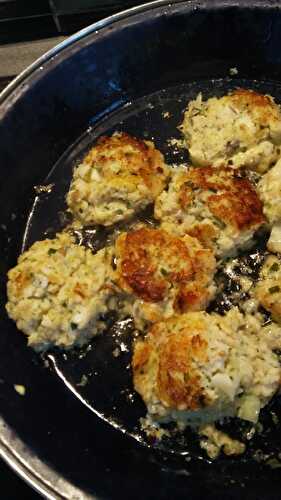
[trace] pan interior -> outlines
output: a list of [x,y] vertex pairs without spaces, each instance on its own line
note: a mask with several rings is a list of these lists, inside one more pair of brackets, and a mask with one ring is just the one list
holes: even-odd
[[[151,139],[164,155],[168,163],[178,165],[187,161],[188,156],[185,150],[179,148],[172,139],[180,139],[181,135],[177,127],[181,123],[183,112],[188,102],[202,91],[204,97],[219,96],[236,87],[250,88],[273,96],[281,103],[281,85],[275,82],[261,81],[249,81],[227,78],[220,80],[211,80],[181,85],[163,90],[126,105],[99,121],[92,125],[58,161],[42,184],[51,186],[49,192],[38,189],[25,231],[23,242],[23,250],[28,248],[34,241],[53,236],[67,225],[65,198],[71,178],[73,168],[100,135],[123,131],[140,138]],[[174,433],[171,438],[165,438],[159,443],[152,441],[141,429],[140,418],[145,417],[146,411],[143,403],[132,387],[130,362],[131,357],[133,322],[129,319],[117,324],[112,317],[111,325],[105,334],[94,339],[91,344],[82,349],[65,352],[54,350],[42,356],[61,381],[92,411],[121,431],[125,432],[146,446],[159,448],[168,454],[179,455],[179,459],[194,458],[206,459],[199,446],[196,434],[188,430],[183,433]],[[242,460],[261,460],[265,457],[276,458],[281,448],[281,425],[277,417],[281,412],[281,398],[275,397],[271,404],[262,412],[260,429],[249,443],[248,450]],[[88,246],[94,251],[102,247],[110,234],[100,227],[89,227],[77,235],[79,242]],[[247,441],[251,432],[251,426],[234,419],[230,419],[223,427],[232,435]],[[261,241],[258,248],[253,249],[252,253],[258,252],[262,254],[265,242]],[[151,214],[147,213],[142,216],[148,219]],[[212,306],[218,309],[218,303]]]

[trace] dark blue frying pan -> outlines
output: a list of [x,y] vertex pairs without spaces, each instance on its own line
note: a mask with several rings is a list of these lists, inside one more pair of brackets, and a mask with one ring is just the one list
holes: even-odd
[[[177,129],[186,103],[201,90],[205,96],[220,95],[239,85],[270,93],[281,103],[281,6],[279,1],[197,0],[167,2],[159,0],[114,16],[82,31],[57,47],[25,71],[0,96],[0,148],[1,170],[0,193],[0,282],[1,286],[0,347],[0,453],[18,473],[47,498],[147,499],[219,499],[223,498],[280,499],[281,479],[277,457],[281,450],[280,401],[278,396],[262,415],[263,431],[252,440],[245,456],[233,459],[223,457],[212,463],[200,449],[195,435],[190,431],[159,444],[148,439],[141,430],[138,418],[145,415],[144,405],[132,389],[130,371],[130,320],[118,328],[111,326],[105,335],[93,341],[89,348],[65,354],[55,350],[42,358],[26,346],[26,339],[6,316],[5,308],[6,271],[15,264],[18,254],[35,240],[54,235],[66,222],[64,197],[69,185],[73,166],[99,135],[117,130],[124,130],[139,137],[152,138],[171,164],[187,160],[186,154],[170,144],[170,137],[180,137]],[[89,228],[80,238],[95,250],[103,244],[104,234],[100,228]],[[247,429],[233,421],[227,423],[230,432],[247,440]],[[33,186],[54,183],[52,192],[38,194]],[[24,385],[27,393],[23,397],[15,391],[14,384]],[[239,74],[232,76],[230,68],[237,68]],[[118,346],[121,356],[111,355]]]

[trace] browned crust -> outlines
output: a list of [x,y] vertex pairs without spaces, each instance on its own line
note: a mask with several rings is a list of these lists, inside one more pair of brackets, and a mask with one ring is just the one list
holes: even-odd
[[159,366],[157,378],[157,392],[160,400],[171,408],[187,409],[194,410],[204,406],[204,397],[200,377],[197,372],[192,367],[192,361],[193,357],[200,358],[202,362],[206,361],[206,356],[207,342],[198,335],[189,337],[181,333],[174,336],[170,336],[160,349],[159,358]]
[[[185,283],[192,278],[194,271],[193,263],[187,247],[181,239],[172,236],[161,230],[146,228],[140,229],[127,233],[118,238],[117,245],[117,249],[122,261],[120,265],[122,287],[131,290],[139,297],[148,302],[158,302],[164,299],[170,283],[180,284]],[[172,270],[166,275],[161,278],[161,270],[159,273],[159,261],[167,262],[174,261],[175,257],[181,262],[181,267],[180,271],[175,264]]]
[[[15,277],[11,276],[16,273],[12,269],[13,273],[9,272],[8,276],[10,280],[13,280],[15,288],[15,292],[16,296],[20,296],[20,295],[25,287],[27,287],[27,286],[31,279],[29,273],[21,271],[17,271],[17,273]],[[9,287],[9,282],[8,285]]]
[[[152,191],[155,196],[160,193],[164,186],[164,182],[167,176],[167,170],[162,153],[156,149],[153,143],[149,141],[145,141],[141,140],[122,132],[109,137],[103,136],[99,138],[96,145],[89,152],[85,159],[85,163],[90,163],[94,168],[96,163],[101,167],[106,166],[110,157],[126,166],[126,172],[134,175],[138,175],[142,178],[145,185]],[[129,152],[123,151],[127,146],[131,146],[133,150]]]
[[272,97],[268,95],[264,95],[248,89],[239,88],[230,94],[230,97],[234,104],[239,108],[246,108],[248,112],[253,114],[257,116],[261,126],[267,126],[271,123],[275,121],[280,121],[281,115],[280,110],[278,106],[274,101]]
[[[108,156],[111,151],[115,156],[117,148],[123,148],[124,146],[131,145],[143,158],[146,156],[148,148],[146,144],[142,141],[125,133],[121,133],[110,136],[101,136],[98,140],[95,146],[90,150],[88,154],[85,158],[85,163],[91,163],[98,160],[100,164],[106,163]],[[121,159],[125,156],[129,163],[130,161],[131,154],[124,154],[120,153],[119,157]]]
[[89,295],[88,291],[88,287],[85,285],[81,285],[78,281],[74,287],[73,292],[79,296],[83,299],[87,297]]
[[193,282],[188,285],[182,286],[179,290],[176,296],[174,303],[174,308],[176,312],[180,314],[184,313],[188,311],[198,311],[198,304],[200,304],[202,310],[207,306],[210,298],[209,291],[204,287],[197,284]]
[[256,192],[248,180],[244,179],[235,179],[233,183],[233,190],[224,193],[219,195],[214,195],[209,197],[208,202],[209,207],[213,214],[219,218],[224,222],[231,225],[239,230],[245,230],[261,224],[265,222],[262,210],[262,204]]
[[212,248],[218,235],[219,231],[213,224],[207,223],[202,222],[202,223],[195,224],[188,232],[189,235],[193,237],[198,239],[202,244],[206,248],[210,247]]
[[147,392],[147,382],[149,377],[154,377],[150,382],[153,386],[154,393],[158,399],[163,405],[171,409],[186,410],[196,410],[204,407],[208,404],[209,399],[202,386],[200,375],[193,363],[194,359],[205,364],[208,360],[207,352],[208,342],[201,336],[199,327],[197,333],[187,330],[183,327],[180,331],[175,331],[171,330],[172,322],[174,318],[166,322],[166,324],[162,323],[155,324],[144,341],[139,341],[135,342],[132,366],[133,368],[134,386],[147,403],[150,396]]
[[215,270],[216,262],[212,251],[201,247],[197,240],[192,239],[188,236],[181,238],[172,235],[163,230],[144,227],[133,231],[120,235],[116,243],[116,249],[118,265],[118,284],[124,290],[135,295],[146,302],[155,303],[160,302],[169,297],[172,288],[173,304],[175,311],[181,313],[200,310],[207,305],[210,299],[210,293],[209,286]]
[[230,98],[237,104],[235,105],[249,106],[249,110],[256,108],[262,108],[266,114],[265,118],[268,114],[268,118],[272,118],[272,112],[275,114],[278,109],[272,98],[270,96],[259,93],[249,89],[239,88],[229,94]]
[[[180,190],[179,199],[180,204],[183,209],[187,209],[196,199],[199,190],[212,192],[206,200],[206,204],[212,213],[225,224],[230,225],[239,230],[246,230],[264,223],[265,219],[262,210],[262,204],[252,184],[248,179],[237,176],[231,168],[222,168],[219,170],[213,167],[200,167],[191,169],[186,175],[185,181],[182,185]],[[197,228],[197,231],[189,233],[193,236],[197,236],[203,244],[208,240],[208,229],[201,235]]]
[[249,89],[239,88],[229,94],[233,99],[237,99],[240,103],[243,102],[250,105],[257,106],[265,107],[269,106],[272,107],[273,105],[272,99],[267,95],[261,94]]
[[137,341],[134,346],[134,351],[132,361],[132,367],[134,375],[140,374],[140,375],[144,374],[146,365],[147,365],[152,348],[151,347],[147,342],[143,341]]

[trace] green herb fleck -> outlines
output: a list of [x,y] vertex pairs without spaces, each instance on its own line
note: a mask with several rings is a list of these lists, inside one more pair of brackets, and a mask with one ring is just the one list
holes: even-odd
[[212,219],[214,219],[213,221],[215,225],[221,229],[223,229],[227,226],[226,225],[222,220],[215,217]]
[[275,272],[279,270],[279,265],[276,261],[270,268],[270,272]]
[[162,268],[161,267],[160,271],[163,276],[167,276],[168,275],[168,271],[166,269]]
[[82,387],[86,386],[88,382],[88,378],[87,376],[83,374],[79,383],[77,383],[77,386]]
[[78,325],[76,323],[72,322],[70,324],[72,330],[78,329],[77,328]]
[[192,189],[195,187],[193,182],[191,181],[187,181],[184,183],[186,187],[188,187]]
[[269,289],[269,293],[273,294],[278,292],[280,291],[280,287],[278,286],[274,286],[270,288]]
[[48,251],[48,255],[51,255],[56,253],[58,251],[56,249],[52,248],[51,247]]

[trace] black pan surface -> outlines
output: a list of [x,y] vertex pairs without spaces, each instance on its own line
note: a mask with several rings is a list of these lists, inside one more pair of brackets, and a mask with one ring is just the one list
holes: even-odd
[[[281,12],[278,2],[180,2],[158,2],[110,22],[99,30],[95,28],[31,73],[3,96],[0,144],[3,173],[1,188],[1,237],[3,257],[1,266],[2,308],[5,301],[5,274],[20,252],[37,240],[52,236],[68,224],[64,201],[74,167],[99,136],[121,130],[143,138],[152,139],[165,156],[168,163],[180,164],[188,160],[187,154],[170,139],[181,138],[178,129],[186,103],[201,91],[205,97],[221,95],[236,87],[250,88],[273,95],[281,103]],[[42,356],[33,353],[2,310],[0,347],[1,377],[0,411],[9,427],[15,431],[34,453],[65,477],[93,498],[200,498],[207,493],[210,498],[237,498],[244,494],[249,498],[279,498],[281,455],[281,399],[277,396],[261,416],[262,427],[252,440],[248,440],[250,427],[231,419],[225,426],[232,435],[250,443],[244,457],[232,459],[224,457],[212,463],[200,449],[196,435],[189,431],[155,443],[141,429],[139,418],[145,416],[145,406],[132,388],[130,363],[133,325],[130,319],[118,324],[112,320],[108,331],[85,348],[64,353],[56,350]],[[99,227],[89,227],[77,236],[78,241],[95,251],[104,245],[110,235]],[[26,396],[22,399],[12,388],[17,382],[27,386]],[[64,488],[55,490],[67,498],[76,498]],[[235,79],[229,75],[232,67],[239,69]],[[49,193],[39,189],[41,184],[50,185]],[[260,241],[257,251],[263,252],[264,241]],[[142,218],[150,220],[149,210]],[[53,487],[55,479],[51,476],[49,480]],[[212,308],[219,309],[219,301]]]

